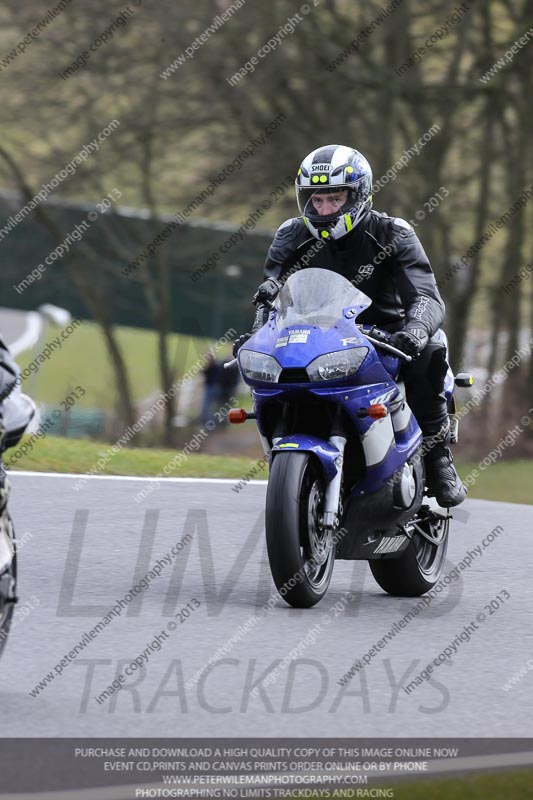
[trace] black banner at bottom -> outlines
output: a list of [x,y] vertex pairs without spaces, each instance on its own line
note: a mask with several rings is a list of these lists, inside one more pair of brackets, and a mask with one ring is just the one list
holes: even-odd
[[113,800],[127,800],[139,798],[273,798],[356,798],[395,797],[395,787],[405,779],[432,778],[497,769],[515,769],[533,765],[533,739],[362,739],[350,738],[308,739],[171,739],[114,738],[109,739],[4,739],[0,744],[0,798],[55,798],[62,792],[69,798]]

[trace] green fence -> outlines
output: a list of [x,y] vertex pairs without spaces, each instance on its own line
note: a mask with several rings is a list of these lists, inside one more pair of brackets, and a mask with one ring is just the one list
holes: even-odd
[[41,426],[49,435],[79,438],[104,439],[111,422],[111,415],[98,409],[70,409],[57,417],[57,407],[44,405],[40,408],[41,420]]
[[[171,228],[173,217],[149,219],[146,213],[133,210],[109,211],[91,221],[96,212],[92,205],[49,202],[41,204],[47,223],[34,211],[24,217],[19,216],[25,201],[15,194],[3,193],[0,197],[0,240],[2,259],[0,278],[2,305],[31,311],[46,301],[67,308],[73,316],[91,320],[93,316],[86,300],[87,291],[91,292],[99,306],[114,324],[152,328],[154,324],[143,283],[145,277],[157,293],[157,276],[162,268],[169,271],[168,305],[171,331],[217,338],[231,327],[241,331],[249,329],[254,314],[250,299],[262,276],[262,269],[272,234],[266,231],[252,230],[239,237],[238,226],[203,221],[185,222]],[[56,258],[58,245],[69,246],[70,257]],[[128,277],[121,273],[136,259],[141,259]],[[150,244],[153,253],[143,262],[142,254]]]

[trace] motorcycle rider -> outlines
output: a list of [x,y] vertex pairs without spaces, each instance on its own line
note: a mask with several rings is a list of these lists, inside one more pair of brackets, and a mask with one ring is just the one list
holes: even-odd
[[9,493],[9,485],[3,461],[3,454],[7,446],[11,446],[13,442],[8,445],[9,434],[15,435],[11,428],[7,431],[4,421],[7,397],[12,405],[11,412],[11,418],[25,420],[25,427],[29,417],[33,416],[33,411],[28,412],[27,405],[22,399],[20,391],[20,370],[4,342],[0,338],[0,520],[6,507]]
[[408,402],[421,428],[424,439],[423,449],[428,491],[442,507],[456,506],[465,499],[467,491],[455,469],[449,445],[450,435],[447,403],[444,392],[445,377],[448,369],[447,353],[440,329],[444,319],[445,309],[429,261],[413,228],[405,220],[372,210],[372,171],[366,158],[355,149],[340,145],[330,145],[313,150],[300,165],[295,183],[297,201],[301,216],[285,221],[277,231],[269,250],[264,268],[264,280],[254,297],[257,307],[252,333],[239,337],[234,344],[234,354],[268,319],[268,307],[263,304],[274,300],[284,280],[297,269],[312,267],[329,269],[344,276],[372,300],[372,305],[357,317],[358,323],[375,325],[391,333],[390,343],[414,359],[401,368]]

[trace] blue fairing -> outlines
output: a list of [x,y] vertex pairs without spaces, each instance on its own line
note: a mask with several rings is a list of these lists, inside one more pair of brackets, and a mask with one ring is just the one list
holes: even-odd
[[[357,417],[357,411],[379,400],[388,393],[392,399],[399,394],[395,384],[391,379],[369,386],[337,389],[317,388],[307,389],[306,393],[323,399],[327,402],[334,402],[345,409],[354,423],[360,438],[363,439],[376,421],[368,417]],[[411,416],[408,426],[400,433],[395,436],[394,441],[385,459],[377,465],[368,467],[363,482],[358,485],[356,495],[375,491],[396,472],[416,453],[422,442],[422,434],[414,416]],[[282,438],[281,443],[298,443],[298,448],[279,447],[279,443],[273,447],[273,452],[289,449],[297,449],[301,452],[315,452],[325,469],[326,478],[330,481],[336,472],[336,468],[327,466],[328,462],[333,462],[338,452],[328,441],[296,433]],[[254,389],[253,394],[254,407],[260,431],[264,436],[266,432],[262,427],[262,409],[265,403],[276,397],[282,396],[290,389],[285,387],[276,389]]]
[[[299,407],[313,400],[312,408],[318,407],[317,430],[321,421],[340,409],[339,418],[349,421],[350,434],[359,438],[366,465],[365,473],[352,491],[356,495],[375,492],[417,452],[422,442],[422,434],[414,417],[407,408],[398,416],[400,392],[396,383],[400,365],[398,359],[377,350],[356,324],[357,315],[370,305],[370,300],[341,276],[324,270],[310,269],[291,276],[283,288],[268,321],[239,351],[239,361],[242,373],[244,351],[249,364],[255,353],[267,355],[268,370],[261,368],[242,376],[250,387],[260,433],[272,443],[277,419],[273,419],[273,408],[293,408],[297,414]],[[308,430],[289,432],[285,429],[272,448],[274,455],[283,451],[311,452],[319,459],[327,482],[338,472],[334,461],[340,453],[330,442]],[[352,365],[361,362],[356,372],[349,375],[349,367],[340,367],[335,379],[311,381],[306,370],[318,357],[335,354],[336,363]],[[382,420],[365,416],[370,405],[383,404],[390,412]],[[329,366],[318,375],[332,375]],[[269,377],[258,381],[257,375]]]
[[[316,358],[325,353],[352,349],[356,347],[372,347],[358,372],[342,382],[352,385],[365,385],[390,380],[390,374],[385,368],[381,359],[365,337],[356,329],[353,318],[340,320],[327,331],[323,331],[317,326],[308,325],[309,335],[294,333],[303,329],[299,325],[287,327],[278,332],[274,314],[271,318],[246,344],[246,349],[252,349],[274,356],[282,368],[297,368],[306,367]],[[284,345],[284,339],[290,340],[292,335],[293,340],[305,337],[305,342],[294,341]],[[398,363],[397,359],[388,359],[393,369]],[[335,386],[340,383],[335,380]]]
[[330,481],[336,474],[338,470],[334,460],[340,455],[339,450],[328,442],[325,442],[319,438],[308,435],[299,435],[294,436],[288,436],[284,437],[272,447],[272,452],[277,452],[288,451],[311,452],[317,457],[322,466],[326,480]]

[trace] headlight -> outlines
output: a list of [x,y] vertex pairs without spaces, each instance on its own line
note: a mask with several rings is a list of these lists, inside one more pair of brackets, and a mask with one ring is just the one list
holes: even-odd
[[369,351],[369,347],[357,347],[346,350],[337,351],[323,355],[315,359],[307,368],[308,377],[312,381],[323,381],[338,380],[355,373],[360,367]]
[[243,373],[246,378],[253,380],[269,382],[277,382],[282,369],[282,367],[274,357],[249,350],[242,350],[239,354],[240,365]]

